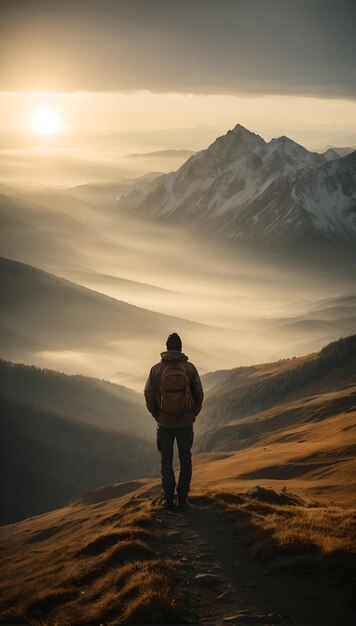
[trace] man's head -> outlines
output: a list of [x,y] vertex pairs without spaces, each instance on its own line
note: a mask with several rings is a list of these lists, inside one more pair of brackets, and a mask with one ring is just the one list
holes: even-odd
[[181,339],[178,334],[174,332],[168,336],[166,343],[167,350],[182,350],[182,343]]

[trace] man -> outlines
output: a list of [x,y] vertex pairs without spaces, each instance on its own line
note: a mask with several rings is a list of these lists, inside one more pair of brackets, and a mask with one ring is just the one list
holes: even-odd
[[171,333],[168,338],[166,344],[167,351],[161,352],[161,361],[151,368],[144,390],[147,409],[157,421],[157,446],[161,456],[161,471],[163,494],[163,508],[172,508],[175,503],[174,494],[176,486],[175,476],[172,464],[173,458],[174,441],[177,440],[180,463],[180,471],[177,489],[178,499],[178,506],[183,507],[188,505],[187,495],[190,489],[192,470],[191,450],[194,436],[193,423],[201,410],[204,394],[200,378],[196,368],[182,351],[182,341],[177,333]]

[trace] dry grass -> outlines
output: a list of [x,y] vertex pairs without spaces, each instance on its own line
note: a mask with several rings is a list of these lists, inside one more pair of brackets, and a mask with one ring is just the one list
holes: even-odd
[[323,555],[330,555],[339,551],[343,551],[347,553],[356,553],[355,536],[355,512],[336,507],[308,508],[296,507],[291,511],[283,511],[282,507],[273,511],[265,515],[254,514],[254,523],[270,534],[281,549],[298,549],[304,546],[314,546],[320,549]]
[[70,624],[88,623],[123,624],[164,621],[169,623],[177,619],[174,570],[175,564],[169,559],[164,560],[158,559],[149,544],[152,537],[151,523],[152,517],[152,504],[147,500],[121,510],[119,515],[108,515],[109,521],[103,526],[102,521],[92,528],[90,537],[72,543],[66,539],[62,544],[54,543],[43,553],[33,550],[32,546],[24,550],[25,559],[18,564],[11,562],[2,570],[3,580],[0,589],[0,623],[29,623],[37,626],[41,625],[66,626]]
[[228,492],[209,492],[196,495],[197,500],[206,498],[223,507],[237,525],[239,539],[250,546],[251,555],[263,560],[274,562],[276,566],[297,571],[314,570],[325,565],[343,569],[345,573],[350,570],[355,571],[356,563],[356,510],[350,507],[322,506],[309,506],[293,495],[267,493],[267,498],[276,499],[285,497],[285,504],[277,504],[255,498],[246,494],[239,494]]
[[100,554],[116,544],[124,540],[149,539],[150,535],[149,530],[135,526],[126,526],[112,532],[98,533],[96,537],[90,539],[90,541],[84,543],[79,549],[76,554],[76,556],[91,556]]

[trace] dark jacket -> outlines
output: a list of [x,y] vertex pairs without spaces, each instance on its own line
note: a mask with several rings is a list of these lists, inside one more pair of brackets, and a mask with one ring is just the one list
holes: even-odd
[[[148,410],[156,420],[159,425],[165,427],[184,427],[192,424],[201,410],[204,394],[199,374],[194,364],[188,361],[188,356],[178,350],[169,350],[161,353],[161,361],[151,367],[144,390],[146,405]],[[194,410],[181,416],[173,422],[162,413],[160,412],[158,398],[160,386],[160,381],[162,369],[162,364],[168,362],[183,362],[186,367],[190,384],[191,393],[195,403]]]

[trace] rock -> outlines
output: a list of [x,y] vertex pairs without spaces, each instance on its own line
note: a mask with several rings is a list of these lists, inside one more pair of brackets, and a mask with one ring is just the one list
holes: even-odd
[[173,531],[168,531],[165,536],[166,536],[167,539],[174,541],[184,542],[184,540],[180,532],[175,530],[171,530]]
[[193,580],[197,583],[207,585],[217,585],[222,583],[222,581],[221,577],[215,574],[209,573],[198,573],[194,578]]
[[303,500],[300,497],[285,491],[278,493],[272,489],[261,487],[257,485],[246,492],[249,497],[263,501],[272,504],[299,505],[303,504]]
[[228,589],[226,590],[222,593],[217,596],[218,601],[219,600],[227,596],[231,591],[232,590]]

